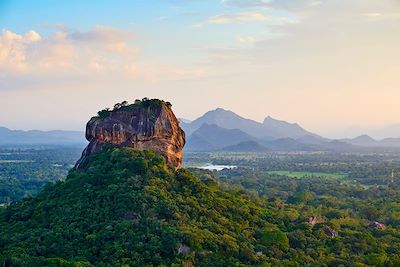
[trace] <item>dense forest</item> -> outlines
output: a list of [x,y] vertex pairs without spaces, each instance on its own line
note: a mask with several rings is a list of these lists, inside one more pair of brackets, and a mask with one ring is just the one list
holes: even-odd
[[92,157],[82,171],[71,170],[66,180],[47,185],[37,196],[13,203],[9,207],[0,209],[0,262],[5,266],[400,266],[400,186],[396,178],[399,157],[394,154],[379,154],[347,155],[306,153],[302,154],[285,153],[279,154],[188,154],[186,165],[208,162],[232,165],[237,164],[237,168],[213,171],[194,168],[175,170],[167,166],[162,158],[149,151],[140,152],[129,148],[110,148]]
[[260,199],[254,199],[240,191],[225,191],[220,189],[214,180],[201,181],[185,170],[174,171],[166,166],[163,159],[148,151],[140,152],[127,148],[122,149],[110,149],[100,153],[89,162],[84,172],[71,171],[66,181],[47,186],[36,198],[30,198],[12,205],[1,212],[1,261],[7,266],[44,266],[48,265],[67,266],[124,266],[155,266],[177,264],[194,264],[198,266],[223,266],[260,264],[268,261],[269,248],[273,247],[278,252],[285,253],[289,247],[287,238],[277,223],[278,217],[273,210],[266,207]]
[[79,157],[81,153],[82,147],[80,146],[24,146],[0,147],[0,203],[8,203],[13,201],[17,201],[23,198],[36,195],[43,187],[47,183],[65,179],[69,170]]

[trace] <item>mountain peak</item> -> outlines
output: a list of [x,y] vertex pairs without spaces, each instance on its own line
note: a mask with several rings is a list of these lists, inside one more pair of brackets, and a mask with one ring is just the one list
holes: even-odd
[[299,125],[296,123],[290,123],[283,120],[279,120],[275,119],[270,116],[268,116],[264,119],[263,124],[263,126],[267,133],[268,132],[270,136],[283,137],[287,137],[298,138],[309,135],[316,136],[316,135],[304,129]]
[[364,134],[359,136],[358,136],[353,139],[354,140],[364,140],[373,141],[377,141],[368,135],[366,134]]
[[207,112],[203,115],[189,124],[182,124],[186,133],[190,135],[198,129],[205,123],[210,124],[214,124],[222,128],[229,129],[239,129],[247,134],[260,139],[272,139],[290,137],[295,139],[307,135],[318,136],[305,130],[296,123],[289,123],[285,121],[275,119],[270,116],[266,117],[263,123],[242,117],[232,111],[220,107]]
[[217,108],[212,111],[223,112],[232,112],[232,111],[222,108]]
[[217,115],[223,114],[227,114],[239,116],[230,110],[225,109],[220,107],[219,107],[215,109],[207,112],[206,114],[219,114]]

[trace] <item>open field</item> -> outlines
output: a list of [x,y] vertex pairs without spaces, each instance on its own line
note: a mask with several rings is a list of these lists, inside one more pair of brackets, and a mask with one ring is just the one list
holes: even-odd
[[321,178],[322,177],[330,179],[344,179],[346,175],[334,173],[314,172],[307,172],[293,171],[289,171],[282,170],[278,171],[270,171],[266,173],[279,175],[286,176],[292,178],[298,178],[300,179],[306,177],[317,177]]

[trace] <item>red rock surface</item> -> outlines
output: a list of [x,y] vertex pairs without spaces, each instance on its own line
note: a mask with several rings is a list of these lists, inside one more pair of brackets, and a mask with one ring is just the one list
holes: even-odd
[[101,150],[103,146],[107,143],[120,147],[131,147],[140,150],[152,150],[165,158],[168,165],[175,168],[182,168],[182,150],[185,143],[185,133],[180,127],[178,121],[169,105],[164,102],[160,101],[155,105],[132,105],[120,108],[109,112],[107,116],[99,117],[99,116],[91,118],[86,127],[86,138],[89,142],[88,146],[84,150],[81,157],[76,164],[75,168],[79,169],[89,156]]

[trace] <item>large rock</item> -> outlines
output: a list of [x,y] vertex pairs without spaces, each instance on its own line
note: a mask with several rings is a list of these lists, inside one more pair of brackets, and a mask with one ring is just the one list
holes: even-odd
[[135,104],[129,105],[116,104],[113,111],[106,110],[100,111],[98,116],[91,118],[86,127],[86,139],[90,142],[84,150],[81,157],[76,164],[75,168],[80,169],[84,168],[85,163],[89,157],[102,149],[105,144],[110,144],[121,147],[131,147],[140,150],[152,150],[165,158],[168,165],[175,168],[182,168],[182,150],[185,143],[185,133],[180,127],[177,119],[171,109],[171,105],[167,102],[155,99],[147,100],[135,101]]

